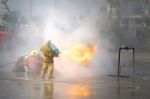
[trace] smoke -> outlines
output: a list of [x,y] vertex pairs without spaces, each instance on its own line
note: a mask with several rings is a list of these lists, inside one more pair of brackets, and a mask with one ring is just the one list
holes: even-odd
[[[101,6],[96,6],[96,8],[91,9],[87,8],[83,8],[86,6],[80,4],[78,7],[80,6],[81,8],[81,13],[80,11],[76,12],[76,9],[69,9],[69,6],[68,8],[70,13],[68,13],[68,10],[59,9],[55,9],[55,12],[51,11],[50,11],[46,25],[46,26],[44,33],[45,39],[46,40],[50,39],[61,51],[60,57],[59,58],[55,58],[55,67],[58,72],[63,76],[68,77],[78,77],[93,76],[99,74],[106,74],[110,73],[113,67],[111,67],[112,65],[112,61],[111,56],[109,52],[110,45],[112,46],[109,41],[108,38],[104,37],[105,34],[101,32],[105,26],[103,25],[107,25],[107,19],[108,21],[106,14],[101,11]],[[77,44],[85,44],[96,45],[96,50],[94,54],[94,56],[89,67],[85,66],[84,65],[77,62],[73,62],[69,60],[65,57],[64,49]],[[73,5],[78,5],[74,2],[75,4]],[[70,7],[69,3],[67,6],[69,5]],[[103,2],[98,2],[101,3]]]
[[[109,24],[106,12],[101,11],[104,5],[105,7],[105,0],[76,0],[76,2],[73,0],[64,0],[64,2],[58,0],[57,5],[52,5],[51,1],[51,6],[47,6],[47,8],[41,8],[38,4],[37,9],[42,9],[42,11],[46,11],[45,13],[43,12],[45,16],[42,15],[41,20],[43,20],[36,23],[32,20],[32,22],[26,26],[22,26],[18,31],[18,38],[21,38],[16,42],[18,43],[13,44],[15,52],[15,53],[14,57],[28,54],[28,53],[34,49],[40,50],[39,49],[44,42],[49,39],[59,48],[60,52],[61,52],[59,57],[55,59],[55,68],[57,72],[61,75],[65,77],[78,77],[93,76],[99,74],[108,74],[112,69],[112,59],[109,50],[112,45],[106,36],[108,32],[103,32],[104,28],[106,28]],[[85,66],[82,64],[68,60],[65,56],[64,49],[76,44],[91,45],[96,45],[96,50],[94,54],[94,56],[89,67]],[[33,7],[36,11],[38,14],[38,12],[35,7]],[[36,19],[33,20],[37,21]],[[34,14],[33,17],[34,19]]]

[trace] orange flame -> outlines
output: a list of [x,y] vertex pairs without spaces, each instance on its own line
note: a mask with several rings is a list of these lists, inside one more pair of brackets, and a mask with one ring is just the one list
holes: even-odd
[[74,45],[72,46],[68,49],[67,48],[68,53],[67,57],[71,60],[74,61],[79,62],[85,65],[89,65],[91,60],[92,60],[94,52],[95,52],[95,45],[90,46],[92,45],[88,46],[82,45]]

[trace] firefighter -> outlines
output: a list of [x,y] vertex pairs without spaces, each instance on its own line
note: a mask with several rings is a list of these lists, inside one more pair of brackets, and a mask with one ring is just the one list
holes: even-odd
[[43,45],[40,50],[41,50],[43,57],[43,64],[41,72],[41,78],[43,79],[46,73],[47,71],[48,73],[48,79],[52,78],[53,77],[54,65],[54,57],[56,57],[55,52],[54,50],[53,52],[52,44],[50,40],[49,39],[46,43],[46,44]]
[[38,50],[35,50],[31,51],[31,52],[27,57],[26,55],[25,63],[26,61],[26,66],[25,67],[26,73],[37,74],[38,74],[42,65],[42,59],[40,57],[40,52],[39,54]]

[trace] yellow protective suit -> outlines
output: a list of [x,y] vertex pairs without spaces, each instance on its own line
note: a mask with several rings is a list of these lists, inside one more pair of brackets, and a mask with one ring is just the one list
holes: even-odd
[[48,78],[51,78],[53,76],[54,64],[54,58],[53,60],[54,57],[52,49],[50,46],[50,42],[46,43],[41,49],[41,51],[43,55],[43,64],[41,72],[41,76],[43,79],[45,75],[48,70]]

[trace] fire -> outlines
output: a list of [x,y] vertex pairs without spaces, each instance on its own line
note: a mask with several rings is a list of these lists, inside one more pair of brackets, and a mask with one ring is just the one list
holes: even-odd
[[67,49],[67,58],[73,61],[79,62],[85,65],[89,65],[93,57],[95,50],[95,45],[87,45],[89,46],[85,45],[75,45],[71,46],[71,47]]

